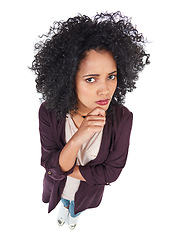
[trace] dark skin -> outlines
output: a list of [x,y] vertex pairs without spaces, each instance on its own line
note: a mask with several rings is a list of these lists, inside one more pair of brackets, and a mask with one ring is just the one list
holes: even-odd
[[[116,63],[112,56],[109,52],[105,51],[101,51],[97,52],[93,50],[90,50],[87,55],[82,61],[76,76],[76,88],[78,100],[78,109],[76,113],[72,112],[71,113],[72,118],[78,130],[72,137],[65,146],[61,152],[59,159],[59,161],[61,168],[64,172],[70,170],[73,166],[79,150],[83,143],[90,139],[94,133],[100,132],[103,128],[106,122],[106,111],[108,108],[111,100],[116,88],[117,84],[117,79],[116,75],[117,69]],[[85,181],[84,177],[81,174],[77,165],[76,165],[72,174],[68,176],[84,181]],[[81,116],[87,116],[84,118]]]

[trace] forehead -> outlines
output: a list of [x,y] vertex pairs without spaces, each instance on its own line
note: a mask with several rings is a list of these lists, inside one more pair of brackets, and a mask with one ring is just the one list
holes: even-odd
[[86,57],[82,60],[79,67],[79,71],[81,72],[85,72],[98,73],[102,71],[111,72],[115,70],[117,70],[117,66],[116,62],[113,57],[111,53],[107,51],[103,50],[99,51],[91,50],[86,53]]

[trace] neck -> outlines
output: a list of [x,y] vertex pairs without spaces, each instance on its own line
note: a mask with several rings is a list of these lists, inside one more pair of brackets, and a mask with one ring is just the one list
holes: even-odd
[[81,116],[87,116],[89,113],[90,112],[94,109],[90,108],[89,108],[82,103],[80,102],[78,102],[76,113]]
[[77,114],[83,118],[84,118],[88,115],[87,114],[83,114],[78,111],[76,111],[76,115]]

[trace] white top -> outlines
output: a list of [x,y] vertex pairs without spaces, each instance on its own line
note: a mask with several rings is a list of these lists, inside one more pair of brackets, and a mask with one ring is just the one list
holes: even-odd
[[[88,141],[83,144],[79,150],[77,157],[77,161],[76,164],[79,165],[83,166],[87,164],[89,162],[97,157],[100,148],[102,137],[102,135],[103,129],[99,132],[94,134]],[[69,200],[74,200],[75,194],[76,193],[78,189],[80,184],[80,180],[67,176],[67,180],[62,194],[62,198]],[[65,138],[66,144],[75,133],[78,129],[72,119],[70,115],[71,114],[67,114],[65,126]]]

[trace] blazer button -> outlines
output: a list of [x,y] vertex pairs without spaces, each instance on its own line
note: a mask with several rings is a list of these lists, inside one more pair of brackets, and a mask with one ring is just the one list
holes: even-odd
[[110,183],[106,183],[106,185],[111,186]]
[[50,171],[48,171],[48,175],[51,175],[53,173]]

